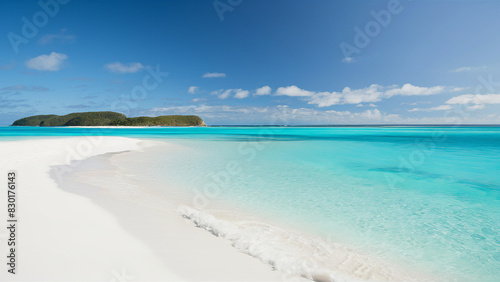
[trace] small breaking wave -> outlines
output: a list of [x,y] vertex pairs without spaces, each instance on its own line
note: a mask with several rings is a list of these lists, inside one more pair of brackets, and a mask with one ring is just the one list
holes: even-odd
[[249,221],[239,221],[235,222],[218,219],[209,213],[188,207],[184,206],[178,208],[178,213],[187,219],[191,220],[197,227],[205,229],[214,235],[228,240],[237,249],[260,260],[289,277],[301,277],[315,281],[428,281],[432,280],[415,273],[408,273],[377,259],[372,255],[361,254],[344,246],[321,239],[297,233],[261,222]]

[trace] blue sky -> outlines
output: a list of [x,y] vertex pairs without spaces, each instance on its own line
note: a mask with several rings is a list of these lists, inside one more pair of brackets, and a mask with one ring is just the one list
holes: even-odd
[[228,0],[190,1],[112,1],[50,0],[32,1],[2,0],[0,4],[0,51],[0,124],[6,125],[21,117],[39,114],[66,114],[71,112],[113,110],[132,116],[174,114],[197,114],[209,124],[355,124],[414,123],[500,123],[500,32],[500,1],[273,1]]

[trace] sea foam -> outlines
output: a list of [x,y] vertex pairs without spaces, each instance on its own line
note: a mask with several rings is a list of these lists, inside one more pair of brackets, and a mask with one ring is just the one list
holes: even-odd
[[357,251],[329,241],[267,224],[262,222],[250,221],[230,221],[219,219],[207,212],[181,205],[177,210],[180,215],[190,220],[198,227],[206,230],[218,237],[226,239],[238,250],[254,257],[269,265],[274,269],[283,273],[287,278],[296,277],[301,277],[315,281],[403,281],[428,281],[433,280],[415,273],[409,273],[377,259],[372,255],[362,254]]

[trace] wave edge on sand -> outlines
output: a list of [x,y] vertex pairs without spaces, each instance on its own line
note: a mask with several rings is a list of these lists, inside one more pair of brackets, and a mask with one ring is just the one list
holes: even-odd
[[254,257],[269,265],[274,269],[279,271],[290,277],[301,277],[315,281],[432,281],[433,279],[417,273],[408,273],[379,260],[375,256],[362,254],[346,247],[329,241],[300,234],[264,223],[252,221],[232,222],[216,218],[208,212],[202,211],[186,206],[181,206],[176,210],[181,216],[191,221],[198,227],[227,240],[239,251]]

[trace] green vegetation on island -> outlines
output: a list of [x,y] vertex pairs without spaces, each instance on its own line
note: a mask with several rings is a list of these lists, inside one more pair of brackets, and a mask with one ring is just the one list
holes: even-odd
[[64,116],[52,115],[40,115],[23,118],[15,121],[12,125],[15,126],[205,126],[205,124],[200,117],[192,115],[173,115],[153,117],[141,117],[127,118],[124,114],[107,111],[105,112],[92,112],[72,113]]

